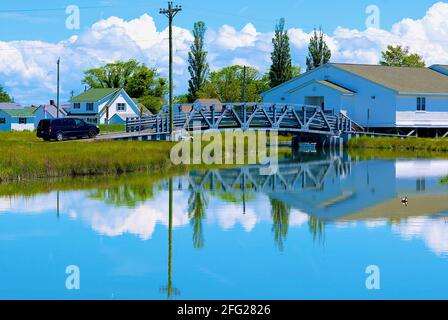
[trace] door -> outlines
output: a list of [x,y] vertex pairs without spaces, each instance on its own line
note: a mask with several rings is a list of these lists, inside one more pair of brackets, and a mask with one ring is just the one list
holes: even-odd
[[325,106],[325,98],[322,96],[308,96],[306,97],[305,98],[305,104],[308,105],[317,107],[321,107],[323,110]]
[[85,124],[84,120],[79,119],[75,119],[75,126],[76,136],[78,137],[82,137],[88,135],[86,123]]
[[76,123],[74,119],[63,119],[63,130],[62,130],[65,137],[75,137],[77,136],[77,132]]

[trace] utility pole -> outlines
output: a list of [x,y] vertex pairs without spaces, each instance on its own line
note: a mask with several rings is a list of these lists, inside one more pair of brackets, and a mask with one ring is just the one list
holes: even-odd
[[168,1],[168,9],[160,9],[160,13],[166,16],[169,20],[169,96],[170,118],[170,129],[171,141],[175,140],[174,139],[174,116],[173,83],[173,41],[172,26],[174,18],[181,10],[182,12],[182,7],[178,5],[174,6],[172,1]]
[[242,102],[245,103],[246,101],[246,84],[247,70],[246,66],[244,66],[243,73],[243,79],[242,96]]
[[58,58],[57,63],[57,118],[59,118],[60,99],[60,58]]

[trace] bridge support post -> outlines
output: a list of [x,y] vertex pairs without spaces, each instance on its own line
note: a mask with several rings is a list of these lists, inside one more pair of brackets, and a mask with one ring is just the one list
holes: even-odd
[[352,134],[350,133],[344,133],[344,135],[343,133],[341,137],[343,140],[343,145],[348,145],[349,142],[352,138]]

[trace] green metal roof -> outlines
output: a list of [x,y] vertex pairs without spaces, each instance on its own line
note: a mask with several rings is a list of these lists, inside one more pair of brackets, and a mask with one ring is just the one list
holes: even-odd
[[120,90],[121,89],[113,88],[91,88],[85,92],[71,99],[70,102],[74,103],[79,102],[97,102],[114,93],[118,90]]
[[36,108],[32,107],[27,107],[29,108],[17,109],[1,109],[1,111],[7,114],[11,117],[34,117],[35,115]]
[[352,64],[330,64],[335,67],[352,73],[398,92],[413,93],[437,93],[448,94],[448,76],[428,68],[397,67],[374,65]]

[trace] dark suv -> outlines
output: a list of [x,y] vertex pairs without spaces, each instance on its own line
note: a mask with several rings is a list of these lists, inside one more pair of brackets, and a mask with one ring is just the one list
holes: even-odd
[[65,118],[63,119],[54,119],[52,120],[48,119],[40,121],[37,128],[37,136],[47,141],[54,139],[58,141],[62,141],[65,139],[77,138],[81,138],[86,137],[93,138],[99,134],[99,129],[97,126],[86,123],[83,119],[69,118]]

